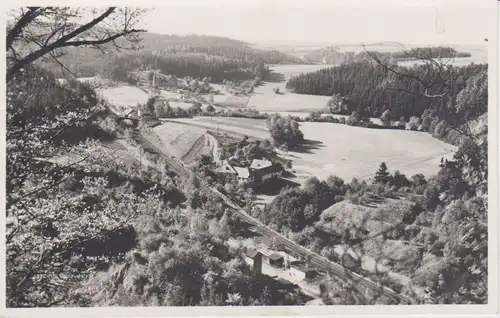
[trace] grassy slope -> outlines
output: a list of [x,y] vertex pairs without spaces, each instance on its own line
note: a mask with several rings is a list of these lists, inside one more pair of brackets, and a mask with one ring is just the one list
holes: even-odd
[[155,127],[153,130],[159,138],[161,143],[168,153],[173,153],[179,158],[181,158],[192,148],[199,138],[202,138],[202,134],[206,131],[204,129],[195,127],[191,127],[184,125],[176,123],[171,122],[167,122],[163,124]]

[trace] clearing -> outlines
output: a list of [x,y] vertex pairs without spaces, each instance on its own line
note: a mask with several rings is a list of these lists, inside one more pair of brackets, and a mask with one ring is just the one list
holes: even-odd
[[[307,95],[291,93],[286,91],[286,82],[293,76],[314,71],[325,68],[331,67],[334,65],[274,65],[269,68],[273,71],[270,77],[267,81],[263,81],[261,85],[255,87],[254,92],[246,96],[236,96],[225,89],[223,85],[210,84],[215,88],[219,90],[220,94],[214,95],[214,103],[223,107],[238,108],[249,108],[258,110],[260,112],[310,112],[316,110],[325,110],[330,96],[321,96]],[[275,88],[279,88],[280,94],[273,93]]]
[[[409,177],[417,173],[421,173],[427,176],[432,175],[438,172],[441,157],[450,160],[457,148],[434,138],[426,133],[402,130],[371,129],[340,124],[309,122],[299,124],[307,142],[302,149],[282,154],[286,159],[291,159],[299,183],[309,176],[316,176],[322,179],[334,174],[349,182],[353,177],[361,179],[367,179],[373,176],[381,162],[385,161],[391,173],[398,169]],[[172,119],[172,121],[186,124],[190,127],[209,129],[240,137],[245,135],[259,139],[269,139],[270,136],[264,120],[226,117],[210,117],[201,116],[193,118]]]
[[98,90],[98,91],[102,98],[103,98],[113,105],[126,106],[135,107],[138,103],[143,104],[147,102],[149,95],[149,93],[138,87],[124,84],[118,86],[105,88]]
[[[272,71],[271,78],[260,86],[256,87],[247,104],[247,108],[255,109],[261,112],[310,112],[316,110],[325,110],[330,96],[322,96],[298,94],[292,93],[286,91],[286,83],[292,76],[296,76],[304,73],[313,72],[324,68],[328,68],[335,65],[277,65],[269,67]],[[280,94],[276,94],[273,90],[279,88]]]

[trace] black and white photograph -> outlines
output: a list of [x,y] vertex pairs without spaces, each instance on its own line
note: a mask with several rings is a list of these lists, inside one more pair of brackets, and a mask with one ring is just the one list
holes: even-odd
[[168,307],[242,307],[302,308],[311,314],[318,308],[372,308],[406,308],[407,314],[422,305],[495,305],[499,286],[488,283],[497,268],[490,244],[498,237],[490,214],[498,214],[497,197],[497,156],[497,103],[488,87],[493,66],[496,82],[496,33],[491,32],[496,16],[496,1],[418,1],[412,2],[344,1],[271,1],[185,1],[151,5],[138,2],[116,7],[98,3],[73,2],[54,7],[13,5],[6,9],[5,134],[4,251],[5,310],[25,308],[156,308],[166,316]]

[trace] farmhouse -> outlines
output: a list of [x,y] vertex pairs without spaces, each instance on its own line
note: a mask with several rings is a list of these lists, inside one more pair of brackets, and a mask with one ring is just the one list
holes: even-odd
[[244,255],[244,258],[245,262],[251,266],[252,272],[255,275],[260,275],[262,271],[262,253],[254,249],[250,248],[248,248]]
[[230,178],[242,182],[260,182],[281,177],[282,173],[282,167],[278,164],[274,164],[270,161],[266,160],[260,160],[254,159],[249,167],[240,167],[236,165],[236,160],[231,160],[231,157],[229,160],[223,161],[221,165],[214,170],[214,173],[225,178]]
[[313,269],[306,266],[303,262],[299,261],[294,261],[290,263],[290,274],[301,280],[308,278],[309,279],[313,278],[317,275],[317,271]]
[[250,165],[249,169],[254,181],[265,181],[271,179],[281,178],[282,174],[282,168],[280,164],[275,164],[271,161],[267,160],[254,159]]

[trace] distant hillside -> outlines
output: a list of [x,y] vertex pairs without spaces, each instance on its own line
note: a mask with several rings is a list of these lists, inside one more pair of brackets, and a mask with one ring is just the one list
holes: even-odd
[[[110,46],[103,52],[90,48],[67,48],[66,55],[59,59],[78,77],[91,77],[104,72],[110,63],[119,58],[132,54],[137,56],[154,54],[156,56],[162,56],[168,59],[182,59],[186,54],[191,59],[194,54],[210,60],[222,59],[233,65],[242,64],[254,67],[261,63],[268,64],[293,64],[304,63],[301,59],[287,55],[275,50],[269,51],[253,48],[248,43],[224,37],[193,35],[182,36],[174,35],[163,35],[151,33],[144,33],[140,44],[141,48],[137,51],[126,51],[120,54]],[[52,60],[48,59],[41,63],[43,67],[53,72],[57,78],[65,75],[60,65]],[[118,45],[124,45],[123,41]],[[172,74],[181,76],[184,74]]]
[[[454,58],[471,57],[470,53],[456,51],[454,48],[448,47],[417,47],[409,49],[392,52],[382,52],[371,50],[383,59],[390,59],[396,62],[399,61],[414,60],[418,57],[433,58]],[[371,57],[364,51],[358,52],[341,50],[340,47],[334,46],[317,49],[304,56],[304,59],[312,63],[327,64],[338,64],[353,61],[362,61],[371,60]]]

